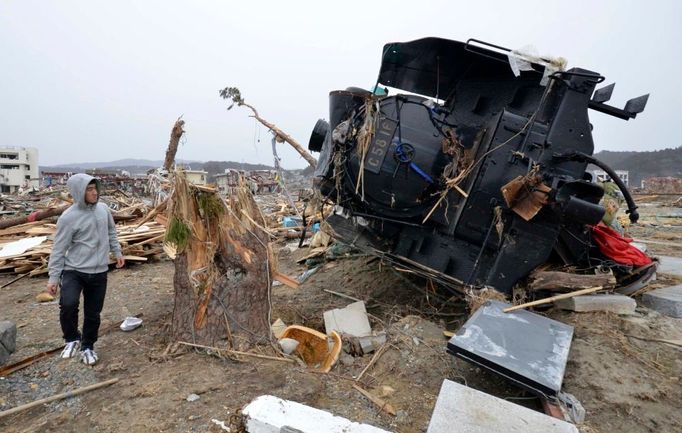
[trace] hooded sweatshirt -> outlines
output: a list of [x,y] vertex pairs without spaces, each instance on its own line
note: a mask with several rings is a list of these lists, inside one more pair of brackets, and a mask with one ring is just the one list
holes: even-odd
[[49,271],[49,283],[57,283],[63,270],[75,270],[90,274],[105,272],[108,268],[110,251],[115,253],[116,257],[121,257],[121,252],[112,215],[108,207],[99,201],[93,204],[85,203],[85,191],[90,181],[95,180],[98,192],[100,191],[100,183],[94,177],[80,173],[72,176],[68,179],[67,184],[74,202],[59,218],[57,222],[57,229],[48,267]]

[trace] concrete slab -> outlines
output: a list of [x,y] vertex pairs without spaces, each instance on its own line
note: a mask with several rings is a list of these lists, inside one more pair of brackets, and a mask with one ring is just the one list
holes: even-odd
[[345,334],[357,337],[362,337],[372,335],[371,327],[367,315],[364,302],[360,301],[348,305],[342,309],[335,309],[324,312],[325,331],[329,335],[334,330],[340,334]]
[[674,286],[658,289],[643,294],[641,300],[642,304],[667,316],[678,318],[682,318],[682,284]]
[[599,294],[595,295],[591,295],[577,296],[572,298],[559,300],[554,302],[555,306],[562,309],[577,312],[585,312],[604,311],[613,312],[617,314],[634,314],[636,307],[636,301],[628,296],[616,294]]
[[250,433],[279,433],[283,432],[314,433],[322,432],[329,433],[389,433],[388,431],[366,424],[357,423],[322,410],[310,407],[296,402],[285,400],[269,395],[263,395],[255,399],[241,411],[245,418],[246,430]]
[[442,385],[427,432],[428,433],[449,433],[455,431],[459,433],[578,433],[577,427],[569,423],[467,387],[451,381],[445,380]]
[[662,274],[668,274],[678,276],[682,276],[682,258],[678,257],[666,256],[659,256],[659,261],[658,272]]

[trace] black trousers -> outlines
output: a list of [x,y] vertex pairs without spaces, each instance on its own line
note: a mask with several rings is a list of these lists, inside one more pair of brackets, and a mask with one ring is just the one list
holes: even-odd
[[[66,270],[62,273],[61,282],[60,309],[60,322],[64,338],[66,342],[81,340],[81,348],[86,349],[92,349],[97,339],[100,325],[100,317],[106,293],[107,279],[107,272],[89,274],[71,270]],[[78,320],[80,297],[82,291],[84,301],[83,304],[84,314],[82,337],[78,327]]]

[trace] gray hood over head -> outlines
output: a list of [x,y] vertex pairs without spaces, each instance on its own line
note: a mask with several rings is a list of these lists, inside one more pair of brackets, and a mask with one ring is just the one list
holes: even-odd
[[79,207],[85,207],[88,205],[85,201],[85,192],[89,183],[94,180],[97,188],[99,199],[100,188],[100,184],[99,180],[92,176],[83,173],[79,173],[70,177],[67,181],[67,186],[74,201]]

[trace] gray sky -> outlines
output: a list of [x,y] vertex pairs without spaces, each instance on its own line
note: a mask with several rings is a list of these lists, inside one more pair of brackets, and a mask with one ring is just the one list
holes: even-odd
[[[315,120],[328,117],[328,91],[353,86],[370,87],[377,78],[382,46],[387,42],[412,40],[430,35],[463,41],[472,37],[515,49],[532,44],[540,54],[566,57],[570,65],[598,71],[617,84],[611,103],[620,107],[632,97],[651,92],[647,110],[636,119],[627,122],[590,111],[596,150],[651,150],[682,145],[676,130],[682,91],[679,79],[682,5],[679,1],[439,1],[346,1],[342,2],[246,1],[68,1],[0,0],[0,110],[0,145],[38,147],[42,165],[136,158],[163,159],[173,121],[182,113],[186,122],[187,135],[177,158],[272,163],[268,132],[256,126],[247,109],[226,110],[227,103],[218,98],[218,90],[226,86],[239,86],[246,101],[257,107],[260,114],[306,145]],[[279,148],[285,168],[305,168],[306,162],[287,146]]]

